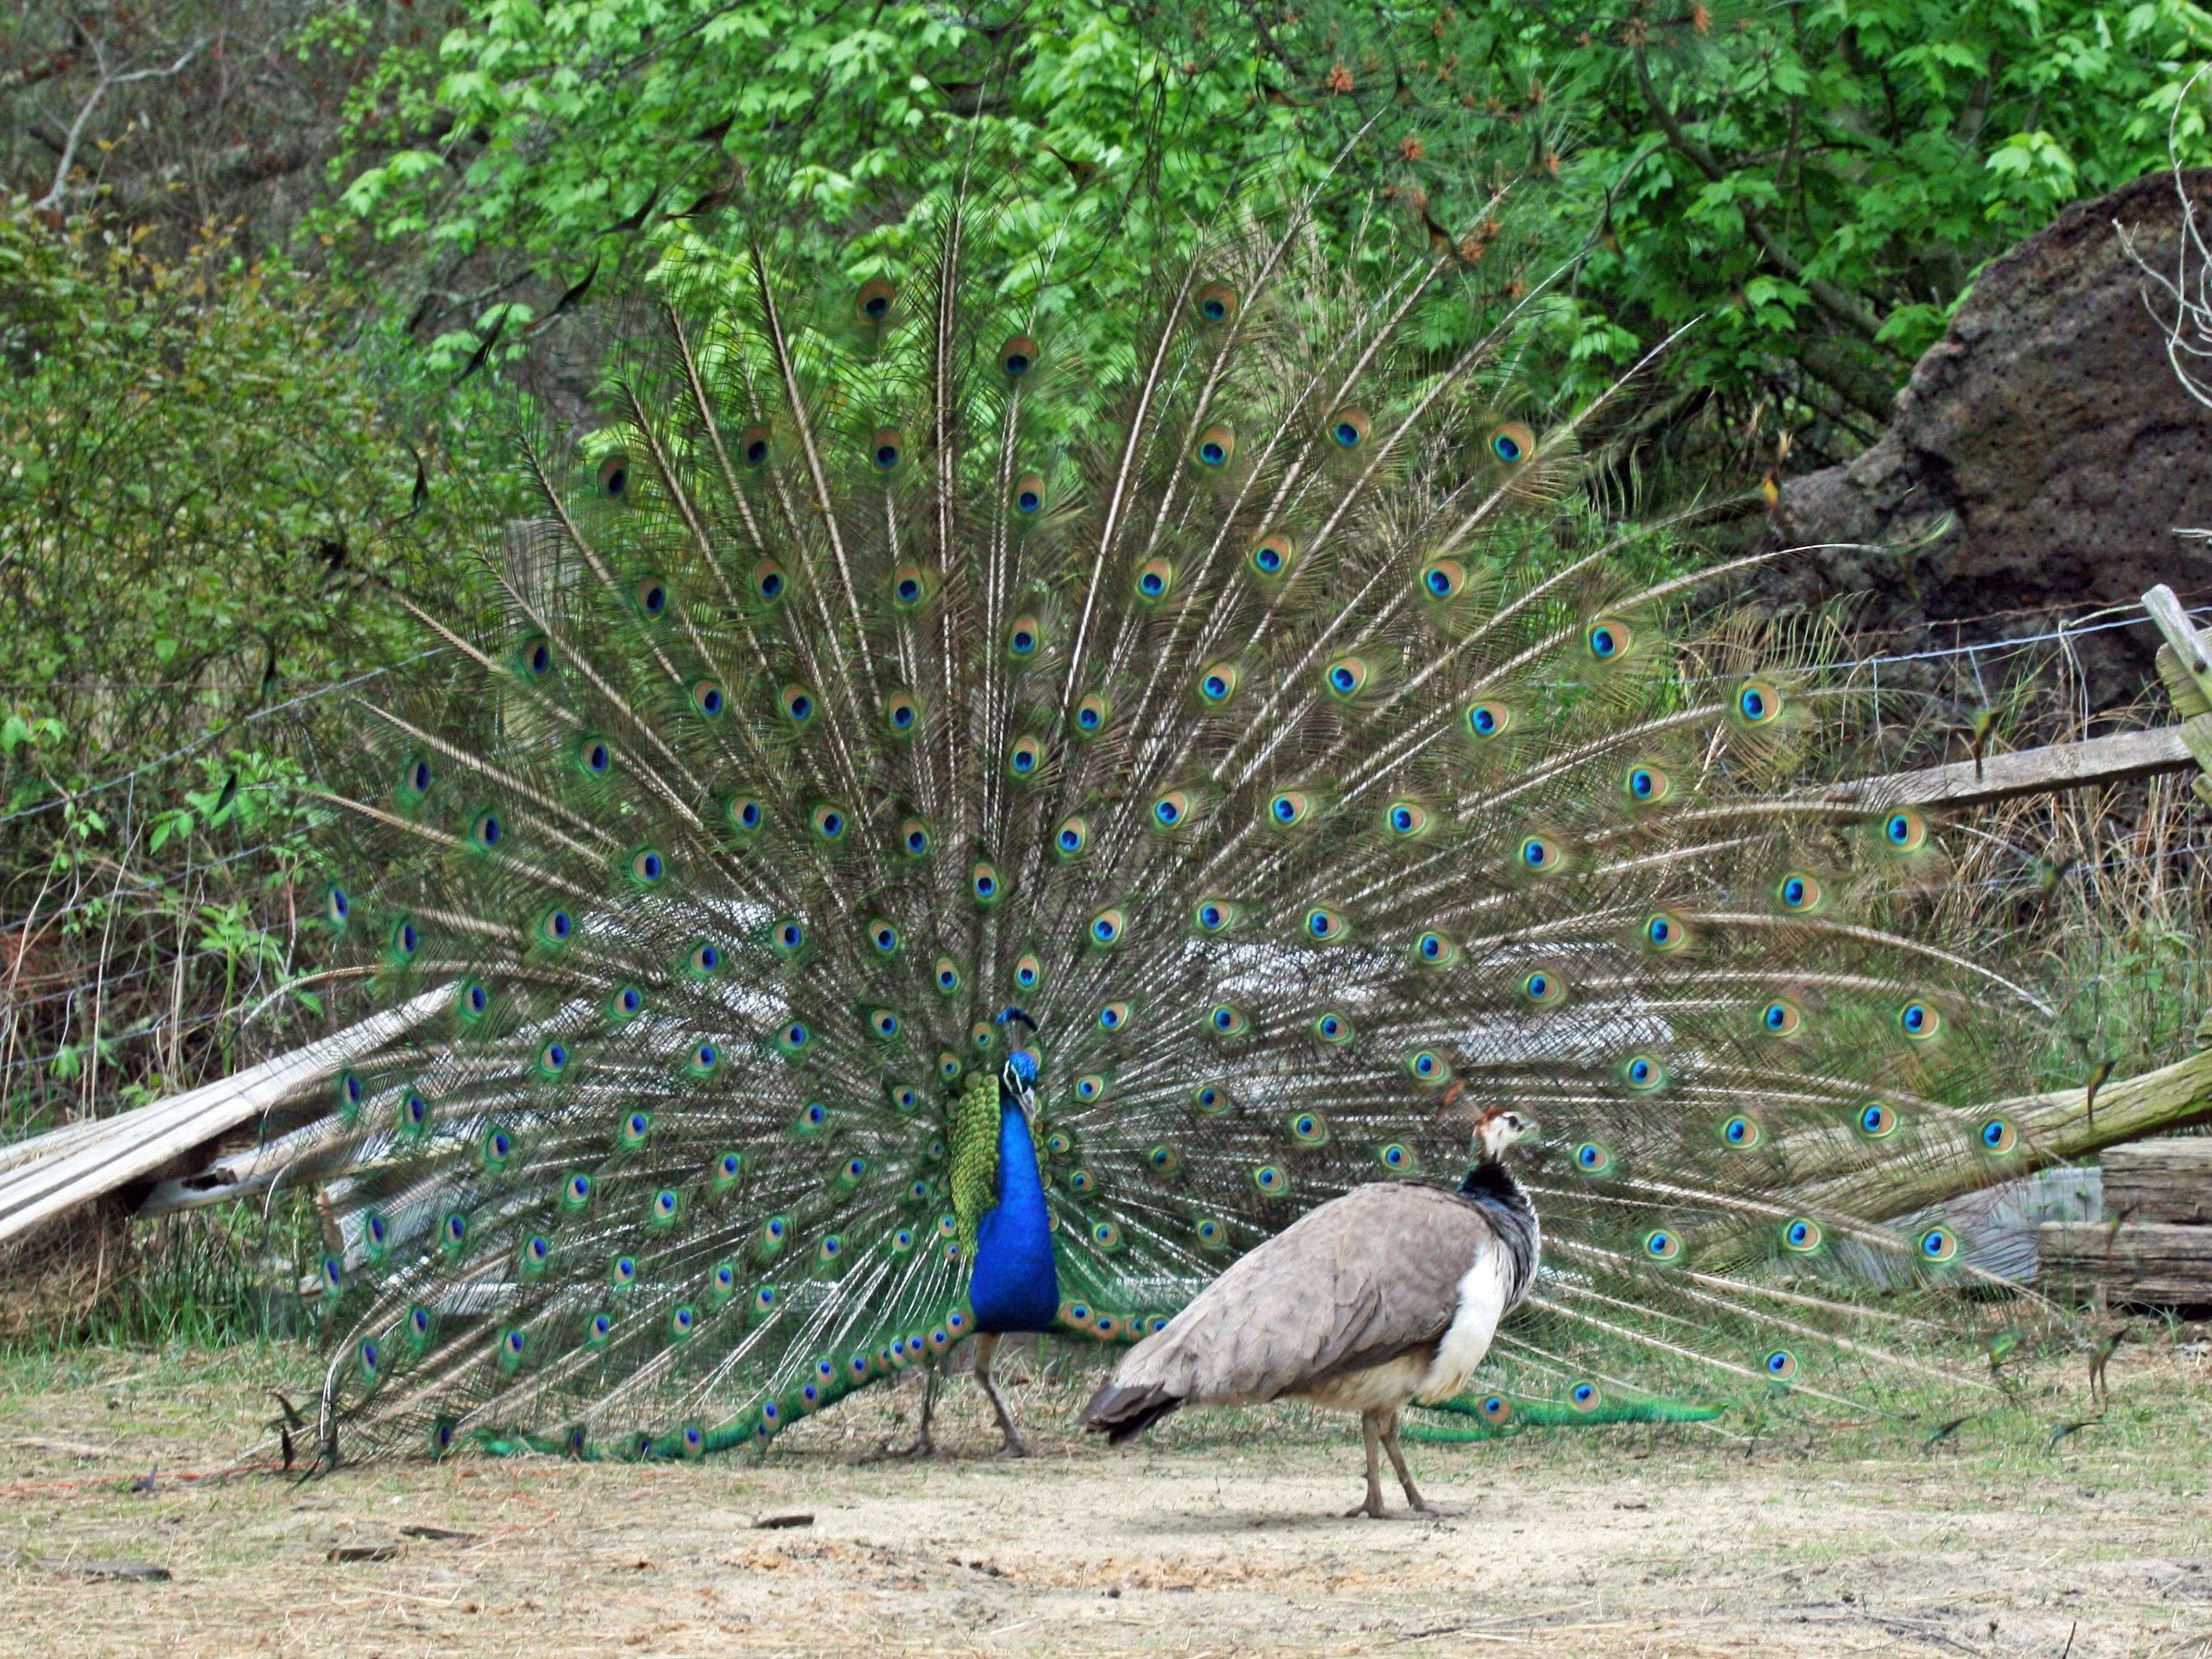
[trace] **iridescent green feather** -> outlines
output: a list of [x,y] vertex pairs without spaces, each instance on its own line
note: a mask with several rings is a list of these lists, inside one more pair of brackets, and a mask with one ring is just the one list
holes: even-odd
[[1047,1060],[1031,1122],[1054,1222],[1064,1328],[1109,1341],[1139,1336],[1248,1248],[1358,1182],[1455,1177],[1468,1154],[1447,1091],[1522,1108],[1544,1130],[1516,1156],[1544,1221],[1544,1273],[1492,1351],[1528,1412],[1580,1376],[1627,1375],[1624,1401],[1863,1396],[1919,1370],[1972,1310],[1943,1292],[1978,1271],[1954,1230],[1885,1224],[1923,1170],[1999,1181],[2035,1156],[1984,1103],[2020,1091],[2049,1018],[2023,947],[1950,886],[1944,826],[1826,788],[1912,759],[1911,707],[1829,665],[1850,654],[1823,632],[1717,604],[1731,569],[1646,580],[1652,550],[1573,499],[1581,412],[1545,433],[1490,415],[1521,318],[1440,356],[1482,296],[1474,272],[1372,216],[1350,261],[1333,267],[1297,198],[1227,209],[1204,236],[1158,228],[1153,281],[1092,362],[1060,351],[1051,322],[1087,296],[1048,236],[1011,270],[976,267],[958,202],[927,256],[832,297],[794,299],[763,247],[735,259],[729,282],[665,265],[610,417],[575,453],[532,447],[537,513],[486,538],[496,616],[440,617],[398,594],[426,650],[375,687],[325,854],[325,934],[380,1005],[434,991],[450,1010],[434,1030],[360,1064],[285,1167],[326,1194],[339,1234],[317,1299],[333,1352],[324,1400],[348,1455],[481,1445],[653,1458],[757,1443],[971,1334],[965,1276],[996,1182],[1002,1008],[1019,1004]]
[[979,1220],[996,1202],[1000,1107],[998,1083],[991,1072],[977,1070],[951,1105],[947,1168],[953,1210],[959,1221],[961,1243],[969,1251],[974,1249]]

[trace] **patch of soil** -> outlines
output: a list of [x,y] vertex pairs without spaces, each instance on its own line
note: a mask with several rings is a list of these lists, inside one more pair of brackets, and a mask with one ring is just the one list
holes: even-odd
[[[694,1465],[585,1465],[540,1458],[367,1467],[306,1482],[261,1473],[192,1480],[258,1437],[273,1358],[155,1360],[122,1354],[0,1372],[0,1651],[59,1654],[975,1654],[2032,1655],[2212,1655],[2212,1368],[2169,1348],[2123,1354],[2102,1421],[2049,1449],[2049,1422],[2087,1417],[2073,1365],[1925,1453],[1919,1425],[1798,1421],[1753,1441],[1690,1427],[1612,1428],[1413,1450],[1429,1495],[1471,1506],[1462,1519],[1378,1522],[1340,1518],[1359,1493],[1359,1447],[1347,1424],[1302,1408],[1185,1417],[1151,1443],[1115,1452],[1073,1432],[1084,1378],[1033,1382],[1016,1393],[1041,1455],[1020,1462],[1000,1456],[986,1407],[961,1381],[939,1413],[940,1457],[920,1462],[879,1456],[915,1398],[911,1381],[861,1395],[788,1434],[768,1453]],[[72,1562],[166,1567],[168,1580],[68,1570]],[[763,1530],[762,1521],[798,1514],[811,1524]]]

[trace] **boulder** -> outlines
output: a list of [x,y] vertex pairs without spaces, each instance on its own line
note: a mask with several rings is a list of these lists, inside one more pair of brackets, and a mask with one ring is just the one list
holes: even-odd
[[[2174,303],[2142,267],[2174,279],[2181,261],[2184,197],[2197,207],[2197,235],[2212,243],[2212,168],[2147,175],[2103,198],[2069,206],[2050,226],[1987,267],[1965,298],[1944,337],[1918,361],[1883,437],[1856,460],[1786,482],[1766,526],[1768,547],[1864,544],[1806,553],[1776,566],[1765,584],[1768,598],[1799,603],[1863,593],[1863,626],[1898,631],[1899,649],[1921,649],[1918,624],[1964,617],[1959,643],[2017,637],[2102,605],[2130,604],[2154,582],[2166,581],[2190,604],[2212,598],[2212,549],[2175,534],[2177,527],[2212,526],[2212,410],[2191,397],[2168,359]],[[2087,635],[2077,643],[2093,708],[2132,702],[2151,677],[2156,634],[2146,626]],[[2191,243],[2185,290],[2207,264],[2203,246]],[[1954,642],[1948,627],[1930,645]]]

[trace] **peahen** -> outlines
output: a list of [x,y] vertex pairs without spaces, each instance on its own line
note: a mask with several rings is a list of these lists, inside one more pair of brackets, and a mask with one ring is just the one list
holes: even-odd
[[1533,1204],[1505,1164],[1506,1150],[1538,1127],[1511,1109],[1492,1103],[1475,1115],[1472,1164],[1456,1188],[1414,1182],[1368,1183],[1316,1208],[1237,1261],[1160,1331],[1146,1336],[1094,1393],[1082,1413],[1085,1425],[1119,1445],[1185,1405],[1240,1406],[1291,1397],[1360,1413],[1365,1446],[1366,1496],[1351,1515],[1385,1518],[1377,1449],[1386,1452],[1414,1514],[1456,1513],[1423,1499],[1398,1443],[1405,1407],[1456,1399],[1488,1351],[1501,1321],[1531,1288],[1540,1261],[1541,1228]]
[[1452,349],[1479,270],[1455,254],[1360,257],[1396,274],[1351,293],[1297,204],[1162,242],[1149,291],[1087,358],[1054,345],[1085,294],[1039,251],[1012,270],[984,269],[958,204],[918,269],[811,301],[791,294],[759,246],[720,289],[674,268],[606,423],[573,459],[526,447],[538,509],[490,562],[497,605],[453,615],[400,593],[432,653],[365,706],[362,783],[337,790],[323,920],[379,998],[452,988],[441,1030],[338,1081],[333,1131],[314,1161],[335,1224],[319,1297],[334,1352],[322,1396],[325,1455],[473,1446],[670,1457],[748,1443],[975,1334],[1047,1328],[1117,1344],[1152,1333],[1236,1256],[1359,1183],[1460,1175],[1464,1141],[1437,1109],[1449,1086],[1544,1123],[1522,1167],[1545,1217],[1546,1268],[1492,1354],[1530,1407],[1634,1415],[1660,1396],[1794,1389],[1851,1399],[1938,1362],[1916,1305],[1852,1293],[1873,1271],[1901,1285],[1966,1272],[1948,1226],[1903,1237],[1878,1225],[1888,1173],[1971,1138],[1999,1172],[2018,1136],[1977,1107],[2023,1061],[2046,1011],[1948,890],[1936,828],[1811,786],[1870,770],[1869,692],[1817,663],[1820,636],[1708,598],[1737,567],[1680,575],[1574,499],[1577,416],[1540,432],[1496,410],[1519,319]]

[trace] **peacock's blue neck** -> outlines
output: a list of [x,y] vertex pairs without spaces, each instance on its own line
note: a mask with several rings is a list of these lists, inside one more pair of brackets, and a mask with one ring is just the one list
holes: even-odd
[[980,1218],[969,1295],[979,1332],[1042,1331],[1050,1328],[1057,1312],[1059,1295],[1043,1184],[1029,1125],[1019,1104],[1002,1098],[998,1146],[996,1205]]

